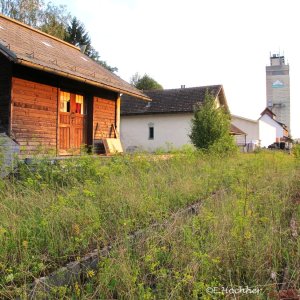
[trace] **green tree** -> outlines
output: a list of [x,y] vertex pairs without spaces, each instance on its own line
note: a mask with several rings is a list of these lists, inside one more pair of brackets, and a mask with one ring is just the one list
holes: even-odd
[[115,67],[112,67],[108,65],[105,61],[100,60],[100,57],[98,51],[96,51],[93,47],[91,43],[91,40],[89,35],[85,28],[84,24],[81,22],[75,17],[73,17],[68,27],[67,28],[67,34],[65,38],[65,41],[77,46],[84,47],[84,53],[98,63],[110,71],[113,72],[119,70]]
[[45,5],[45,2],[42,0],[0,0],[0,9],[1,13],[28,25],[41,30],[44,32],[61,39],[64,39],[66,35],[66,31],[70,17],[70,14],[66,11],[66,7],[61,5],[59,6],[55,6],[50,2]]
[[90,52],[92,47],[91,44],[91,40],[88,33],[86,32],[85,27],[82,22],[81,22],[75,17],[73,17],[70,23],[67,28],[67,35],[65,39],[65,41],[77,46],[85,46],[85,52],[88,56]]
[[132,77],[131,76],[130,83],[138,89],[141,90],[162,90],[163,88],[163,86],[161,85],[156,81],[148,75],[146,74],[142,77],[137,73],[135,73]]
[[26,24],[34,27],[38,27],[41,16],[44,3],[42,0],[0,0],[0,9],[1,13],[10,17]]
[[206,91],[205,99],[203,103],[197,104],[192,121],[191,133],[189,136],[192,142],[196,148],[203,149],[208,149],[213,146],[216,148],[220,148],[220,146],[224,145],[224,149],[229,150],[233,147],[235,147],[234,141],[230,133],[230,115],[221,107],[217,108],[215,98],[210,94]]
[[66,10],[66,6],[61,5],[59,6],[52,5],[51,3],[52,2],[48,3],[46,8],[45,8],[41,14],[41,24],[39,29],[48,34],[56,37],[63,40],[67,37],[68,32],[67,31],[68,24],[70,19],[71,19],[70,13]]

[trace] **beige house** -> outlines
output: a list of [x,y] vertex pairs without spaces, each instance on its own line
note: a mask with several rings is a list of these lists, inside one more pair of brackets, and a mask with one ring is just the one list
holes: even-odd
[[[204,101],[206,92],[214,96],[218,108],[222,105],[229,113],[229,110],[223,86],[221,85],[162,90],[143,91],[147,96],[152,99],[152,102],[144,102],[129,96],[122,96],[121,103],[121,140],[125,151],[133,151],[137,149],[148,151],[154,151],[158,149],[168,150],[171,148],[178,148],[191,143],[189,136],[191,129],[191,118],[192,120],[195,105]],[[245,142],[245,133],[232,125],[231,133],[240,137]]]

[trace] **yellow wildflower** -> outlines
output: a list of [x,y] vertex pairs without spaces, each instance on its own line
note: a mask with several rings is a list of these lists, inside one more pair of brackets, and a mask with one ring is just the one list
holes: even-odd
[[80,228],[78,224],[73,224],[72,227],[73,232],[75,235],[79,235],[80,233]]
[[95,272],[92,270],[88,270],[87,273],[87,277],[90,278],[94,277],[95,276]]
[[25,250],[26,249],[27,251],[28,247],[28,241],[24,240],[22,243],[22,244]]
[[77,296],[80,296],[80,291],[81,293],[80,288],[78,282],[76,282],[74,288],[75,288],[75,292]]
[[246,231],[244,235],[245,239],[251,239],[252,235],[250,231]]

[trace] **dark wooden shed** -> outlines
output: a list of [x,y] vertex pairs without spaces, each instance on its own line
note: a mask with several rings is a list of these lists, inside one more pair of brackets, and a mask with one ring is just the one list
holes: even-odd
[[0,14],[0,132],[4,133],[19,144],[22,155],[32,155],[41,149],[54,151],[56,155],[64,155],[79,154],[82,145],[94,145],[105,138],[115,138],[120,126],[120,95],[125,94],[146,100],[150,100],[147,96],[82,53],[79,48]]

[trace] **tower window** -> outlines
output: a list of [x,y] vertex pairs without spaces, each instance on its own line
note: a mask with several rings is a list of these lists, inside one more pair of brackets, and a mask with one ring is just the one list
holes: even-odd
[[153,140],[154,138],[154,127],[149,127],[149,139]]

